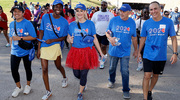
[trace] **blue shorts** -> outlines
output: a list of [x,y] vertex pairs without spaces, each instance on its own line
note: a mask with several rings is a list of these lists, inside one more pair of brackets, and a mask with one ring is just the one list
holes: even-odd
[[96,36],[100,44],[107,45],[109,45],[109,41],[107,39],[106,35],[102,36],[101,36],[97,34],[96,35]]

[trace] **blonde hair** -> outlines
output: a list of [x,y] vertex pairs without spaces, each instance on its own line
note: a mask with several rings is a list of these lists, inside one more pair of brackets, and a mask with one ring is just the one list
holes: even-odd
[[[88,18],[87,15],[87,11],[86,10],[82,10],[84,11],[84,17],[87,21]],[[75,15],[76,22],[80,21],[79,20],[76,14]]]

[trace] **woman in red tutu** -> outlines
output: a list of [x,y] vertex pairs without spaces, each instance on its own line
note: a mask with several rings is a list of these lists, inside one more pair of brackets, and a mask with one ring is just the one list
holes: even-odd
[[[98,67],[99,65],[98,54],[94,46],[93,47],[94,43],[96,47],[102,57],[104,56],[100,48],[98,41],[96,37],[96,32],[94,23],[92,21],[88,20],[87,15],[86,8],[84,4],[77,4],[75,10],[76,8],[76,13],[75,18],[76,16],[76,21],[72,22],[69,27],[69,34],[67,40],[70,43],[72,43],[72,47],[69,52],[67,56],[66,62],[66,66],[72,68],[73,70],[74,75],[79,79],[80,79],[80,89],[78,95],[78,99],[76,100],[83,100],[83,98],[82,93],[85,87],[87,80],[87,76],[89,69],[94,69]],[[86,40],[87,36],[85,39],[84,36],[88,35],[91,37]],[[92,38],[93,36],[93,39],[89,39]]]

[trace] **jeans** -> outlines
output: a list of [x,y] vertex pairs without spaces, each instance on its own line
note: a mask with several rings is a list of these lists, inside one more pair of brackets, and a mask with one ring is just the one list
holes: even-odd
[[111,56],[110,55],[110,60],[109,75],[109,81],[113,83],[115,83],[116,71],[117,66],[119,58],[120,60],[120,70],[122,78],[123,92],[129,92],[130,91],[129,84],[129,61],[130,57],[128,56],[122,57],[122,58]]

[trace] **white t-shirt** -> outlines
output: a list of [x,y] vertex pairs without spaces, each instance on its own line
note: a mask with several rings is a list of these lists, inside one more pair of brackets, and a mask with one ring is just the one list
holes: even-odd
[[141,30],[143,26],[143,25],[146,20],[141,19],[141,28],[140,25],[140,17],[136,22],[136,29],[140,30],[141,33]]
[[100,35],[101,36],[105,35],[106,30],[110,21],[114,16],[111,12],[107,11],[108,12],[97,11],[99,12],[94,13],[92,18],[91,21],[93,21],[95,25],[96,30],[96,34]]

